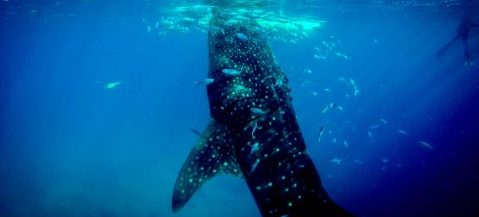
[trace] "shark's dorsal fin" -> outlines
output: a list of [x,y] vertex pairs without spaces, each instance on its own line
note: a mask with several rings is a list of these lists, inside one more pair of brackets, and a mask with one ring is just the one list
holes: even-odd
[[183,166],[177,178],[174,189],[172,201],[172,205],[173,211],[177,211],[182,208],[197,190],[208,180],[219,174],[228,173],[238,176],[242,176],[242,174],[237,163],[233,148],[231,132],[224,126],[213,120],[208,126],[199,139],[197,143],[193,148]]

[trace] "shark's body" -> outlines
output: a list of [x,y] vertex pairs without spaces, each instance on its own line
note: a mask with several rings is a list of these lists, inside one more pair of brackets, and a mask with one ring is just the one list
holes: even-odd
[[191,152],[178,177],[173,194],[173,210],[179,210],[204,182],[216,175],[223,173],[228,173],[244,177],[263,217],[350,216],[332,201],[323,188],[317,171],[306,151],[305,143],[295,116],[291,101],[290,91],[286,77],[277,64],[269,43],[256,23],[249,20],[238,20],[233,22],[218,12],[211,21],[209,36],[209,54],[210,60],[209,77],[215,81],[207,86],[212,121]]

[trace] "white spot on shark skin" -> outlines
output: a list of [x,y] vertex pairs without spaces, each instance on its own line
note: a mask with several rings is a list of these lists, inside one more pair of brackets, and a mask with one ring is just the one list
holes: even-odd
[[117,81],[115,82],[110,82],[106,84],[105,84],[104,88],[105,86],[105,89],[112,89],[117,87],[122,84],[121,82]]

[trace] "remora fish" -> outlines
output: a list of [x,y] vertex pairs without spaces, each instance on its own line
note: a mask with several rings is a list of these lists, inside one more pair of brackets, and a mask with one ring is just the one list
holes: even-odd
[[[173,193],[172,207],[175,212],[181,209],[199,188],[208,180],[220,174],[228,173],[244,178],[263,217],[275,217],[352,216],[334,203],[324,189],[317,171],[306,150],[306,146],[291,103],[292,99],[285,74],[278,66],[269,43],[256,22],[245,18],[233,24],[229,23],[226,15],[215,9],[209,25],[224,29],[223,35],[209,31],[209,77],[216,80],[206,87],[212,120],[190,153],[177,178]],[[253,71],[243,76],[224,76],[224,69],[249,68]],[[234,37],[239,32],[249,39],[248,45],[225,39]],[[263,115],[256,115],[253,108],[261,108],[268,112]],[[278,78],[283,81],[278,85]],[[252,146],[256,148],[253,152]]]
[[321,126],[319,131],[318,142],[319,143],[321,143],[321,139],[323,134],[324,134],[324,126]]
[[119,82],[121,81],[118,81],[114,82],[110,82],[106,84],[105,84],[104,88],[105,86],[105,89],[111,89],[115,88],[123,83]]

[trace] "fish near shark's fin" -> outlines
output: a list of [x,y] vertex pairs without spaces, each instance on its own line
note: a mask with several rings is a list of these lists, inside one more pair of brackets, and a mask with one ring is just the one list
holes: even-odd
[[219,174],[228,173],[238,176],[242,176],[242,174],[237,163],[233,148],[233,141],[230,130],[213,120],[208,126],[199,139],[197,143],[193,148],[183,166],[177,178],[173,192],[172,205],[173,211],[177,211],[182,208],[197,190],[208,180]]

